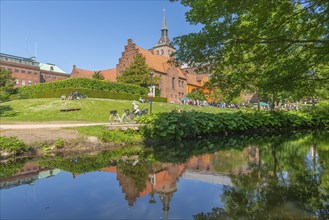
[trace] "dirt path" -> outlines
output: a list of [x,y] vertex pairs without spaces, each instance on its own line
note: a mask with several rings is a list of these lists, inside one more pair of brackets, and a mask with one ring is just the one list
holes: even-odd
[[[0,123],[0,136],[14,136],[28,144],[39,142],[48,141],[54,141],[60,138],[64,140],[68,140],[77,139],[83,136],[76,131],[64,129],[62,128],[73,127],[87,126],[100,125],[104,125],[111,129],[123,129],[132,126],[132,125],[125,124],[119,125],[112,125],[109,123],[96,123],[74,122],[39,122],[37,123],[28,122],[24,123]],[[134,127],[138,125],[133,125]]]

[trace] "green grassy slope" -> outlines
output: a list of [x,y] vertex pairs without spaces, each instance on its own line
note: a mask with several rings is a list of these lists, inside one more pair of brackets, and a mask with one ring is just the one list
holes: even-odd
[[[102,122],[107,122],[108,120],[110,110],[118,110],[119,114],[122,114],[125,108],[132,109],[132,101],[122,100],[100,99],[94,99],[90,98],[81,100],[70,100],[72,101],[64,100],[64,101],[54,98],[49,98],[45,99],[29,99],[15,100],[3,103],[0,104],[0,112],[1,122],[16,122],[57,121],[79,121]],[[226,111],[232,111],[214,107],[200,107],[153,102],[153,113],[164,112],[169,112],[175,109],[192,110],[215,113]],[[66,108],[81,108],[81,111],[62,112],[59,110]],[[150,108],[150,103],[138,103],[140,110],[144,108]]]

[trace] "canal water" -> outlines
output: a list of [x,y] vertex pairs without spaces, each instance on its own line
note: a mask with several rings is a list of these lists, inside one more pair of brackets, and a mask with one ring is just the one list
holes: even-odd
[[288,219],[329,219],[329,132],[294,132],[282,134],[244,135],[225,137],[210,137],[182,143],[168,143],[151,147],[134,146],[110,152],[103,152],[97,155],[79,155],[74,156],[62,155],[39,158],[17,159],[11,163],[1,164],[0,177],[1,219]]

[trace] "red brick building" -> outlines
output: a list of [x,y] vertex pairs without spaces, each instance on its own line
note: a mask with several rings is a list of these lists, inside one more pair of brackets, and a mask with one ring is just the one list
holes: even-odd
[[18,87],[35,84],[40,83],[40,71],[39,62],[36,61],[34,57],[30,58],[26,58],[10,55],[0,53],[0,67],[8,70],[12,72],[12,76],[17,79],[16,80],[16,86]]
[[70,75],[66,73],[54,64],[43,64],[37,61],[36,61],[35,57],[27,58],[16,56],[0,53],[0,67],[8,70],[12,72],[12,76],[16,79],[16,87],[26,86],[46,82],[65,79],[70,77]]
[[[160,76],[159,87],[161,97],[166,97],[169,103],[170,102],[178,103],[182,97],[183,97],[194,88],[199,88],[202,86],[197,81],[197,77],[195,73],[191,74],[178,67],[176,67],[169,62],[171,58],[170,55],[175,52],[175,48],[172,45],[168,36],[168,32],[165,15],[163,17],[161,35],[159,40],[154,47],[148,50],[140,47],[135,44],[132,39],[128,39],[127,45],[124,46],[124,50],[122,53],[116,68],[104,70],[100,71],[105,76],[105,80],[116,81],[116,77],[120,75],[125,69],[129,67],[137,55],[142,55],[145,59],[146,63],[150,69],[154,70],[154,76]],[[93,73],[95,72],[79,68],[74,65],[72,70],[71,77],[88,78],[92,78]]]

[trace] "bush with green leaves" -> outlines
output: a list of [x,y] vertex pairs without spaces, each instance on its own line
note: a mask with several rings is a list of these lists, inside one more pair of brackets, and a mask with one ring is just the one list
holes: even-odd
[[[43,90],[31,97],[29,98],[59,98],[63,95],[69,96],[68,95],[73,91],[77,91],[81,94],[85,95],[90,98],[102,98],[106,99],[125,100],[138,100],[140,96],[144,99],[148,99],[146,95],[129,94],[123,93],[117,93],[100,90],[95,90],[80,88],[65,88],[61,89],[51,89]],[[154,97],[152,100],[156,102],[167,102],[167,98],[159,97]],[[21,97],[16,97],[18,98],[25,97],[23,96],[19,96]]]
[[[102,98],[122,100],[138,100],[140,96],[144,99],[147,99],[147,89],[139,86],[130,84],[122,83],[118,83],[96,80],[97,79],[74,78],[58,81],[52,82],[33,85],[19,88],[18,93],[15,97],[11,97],[12,99],[17,98],[59,98],[63,95],[67,96],[72,92],[78,91],[82,94],[90,98]],[[167,102],[167,98],[158,97],[154,97],[152,101],[159,102]]]
[[142,127],[141,130],[146,138],[162,140],[184,140],[193,139],[201,136],[222,133],[229,133],[260,130],[278,130],[291,129],[289,130],[312,128],[329,128],[329,114],[324,114],[324,111],[328,111],[328,107],[324,107],[310,113],[294,112],[286,112],[282,111],[274,112],[256,112],[250,113],[242,112],[211,114],[213,113],[195,112],[171,113],[161,113],[153,115],[148,115],[138,118],[138,123],[147,124],[147,126]]
[[142,95],[146,95],[148,91],[147,89],[136,85],[131,84],[103,81],[95,79],[81,78],[70,78],[68,79],[45,83],[38,84],[19,88],[18,93],[22,95],[26,95],[30,98],[34,98],[39,96],[47,90],[67,89],[71,89],[73,92],[78,89],[87,89],[92,90],[105,91],[114,93],[133,94]]
[[22,152],[27,151],[30,147],[20,140],[15,137],[8,137],[0,136],[0,150],[11,152],[18,154]]

